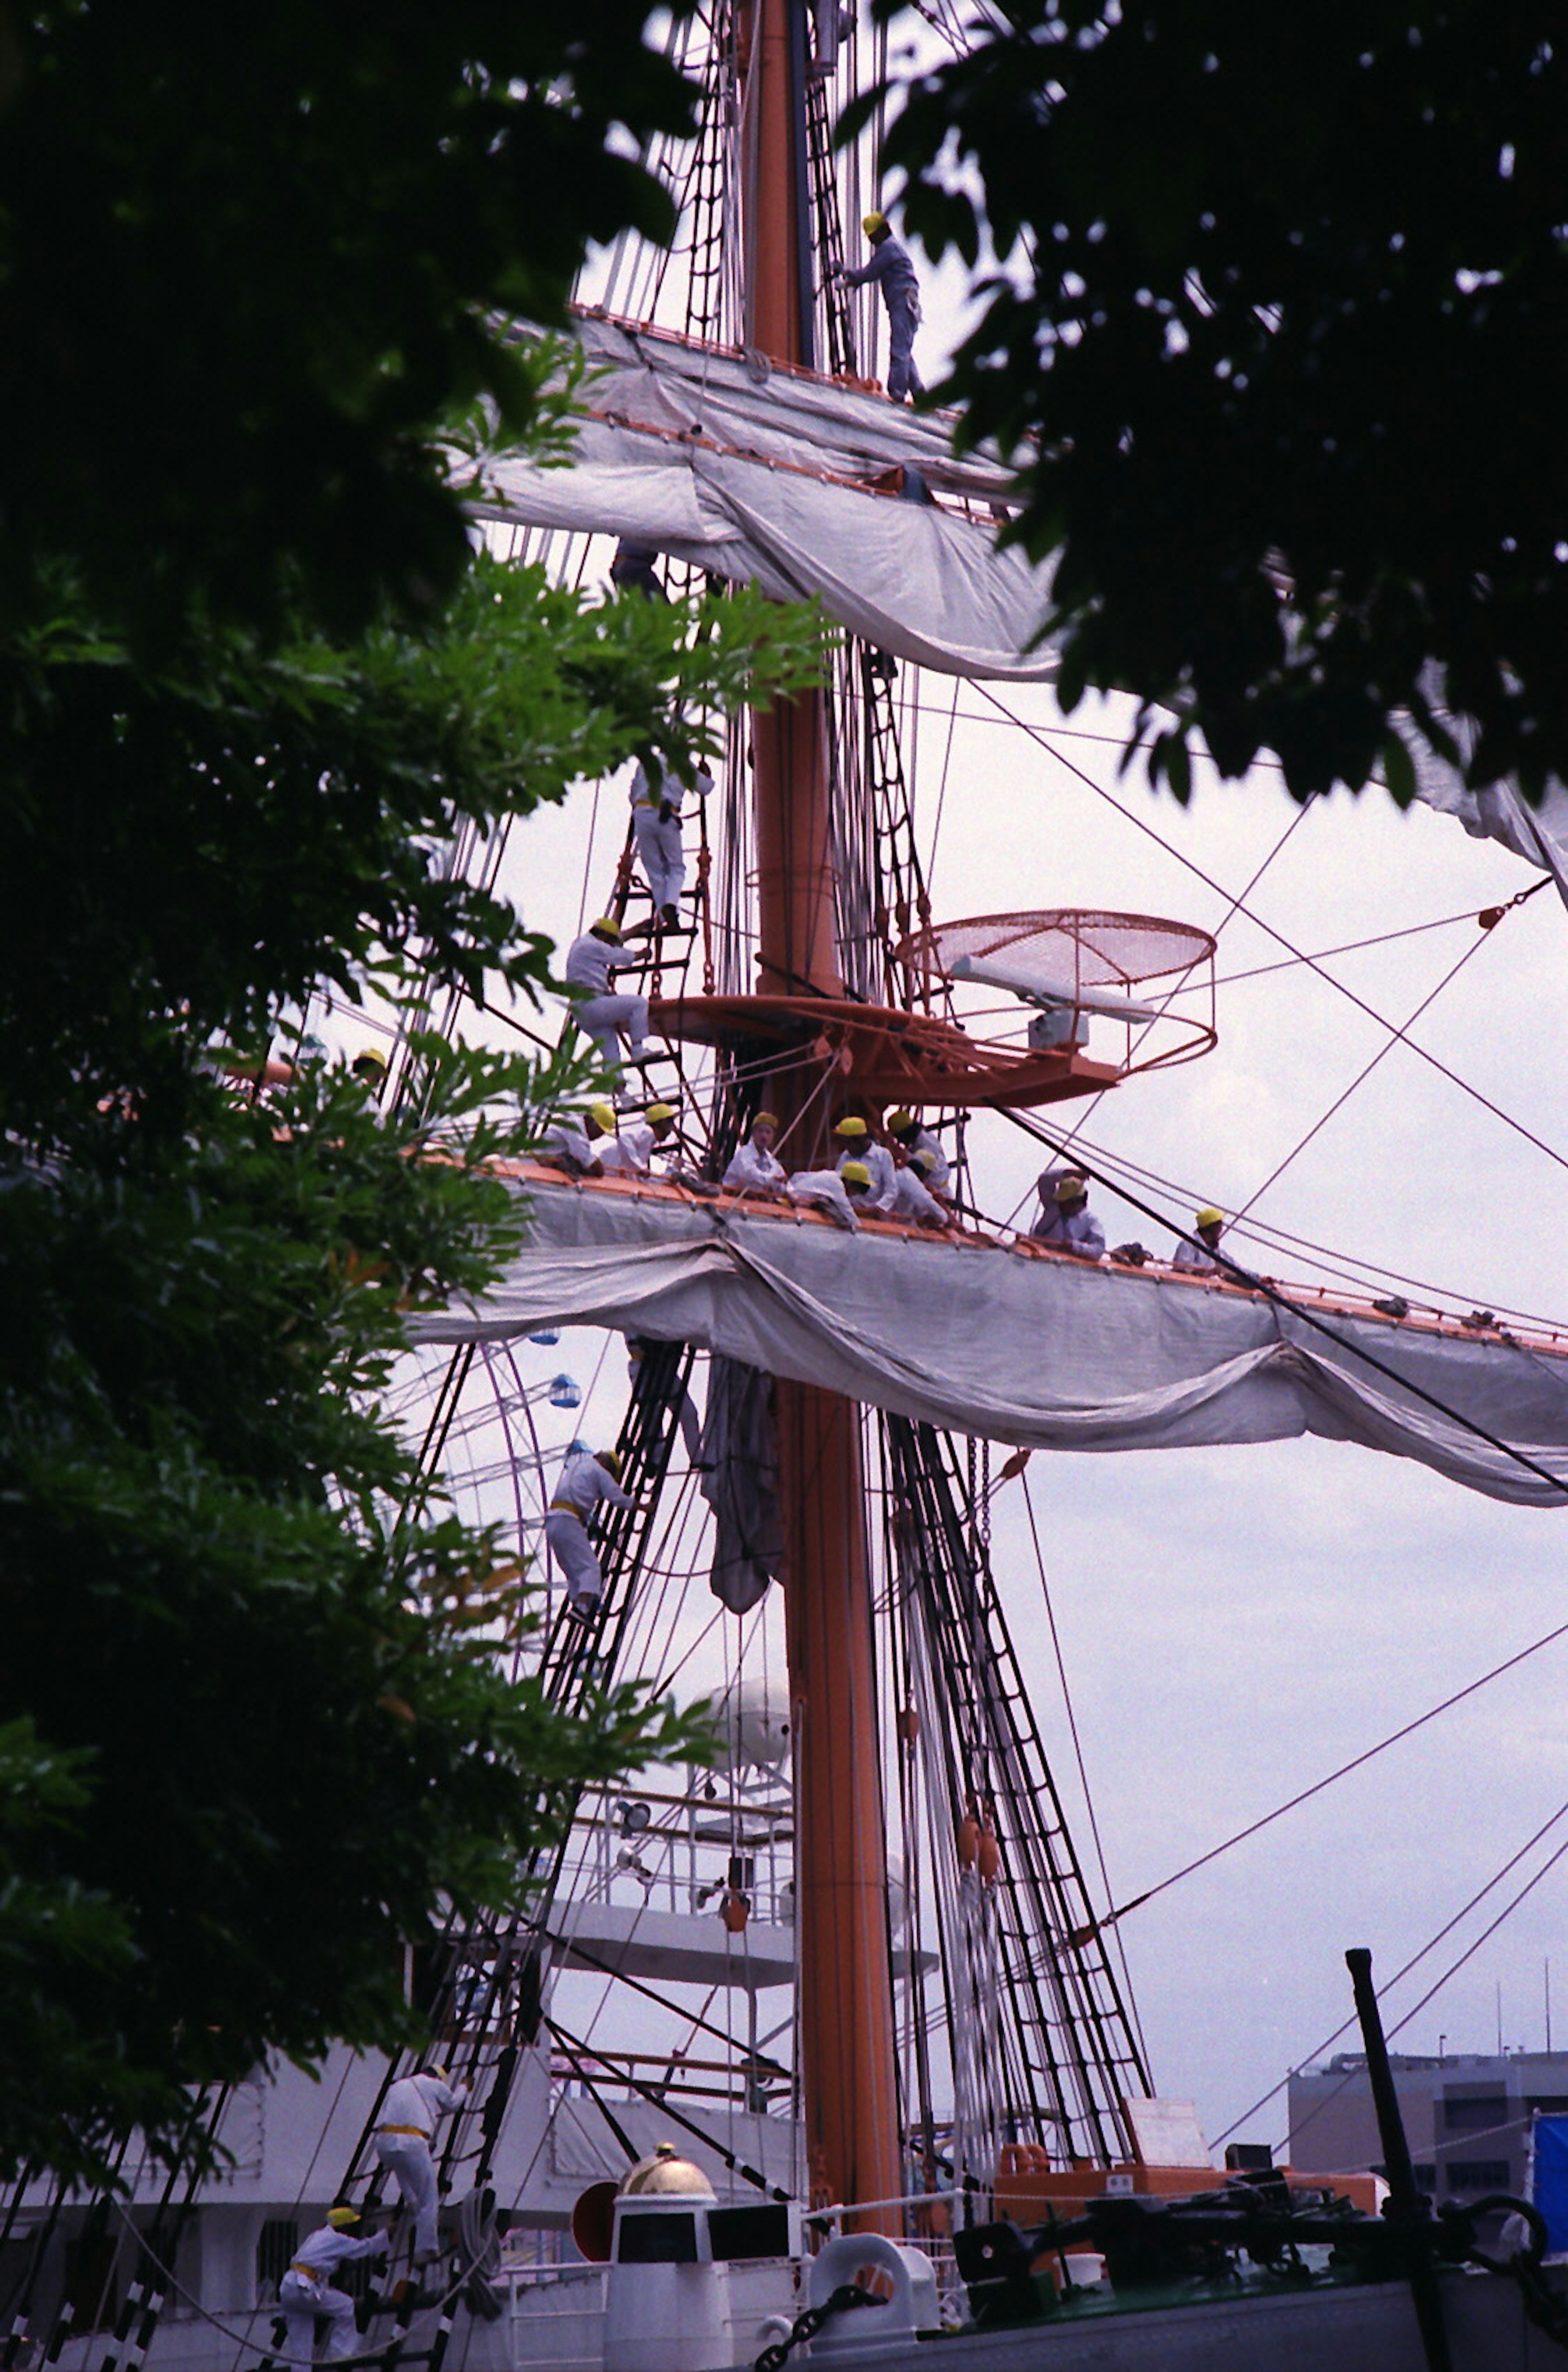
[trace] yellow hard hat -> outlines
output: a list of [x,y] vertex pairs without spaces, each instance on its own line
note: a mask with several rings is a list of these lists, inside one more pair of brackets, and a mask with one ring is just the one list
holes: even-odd
[[1085,1179],[1070,1171],[1057,1180],[1053,1189],[1053,1197],[1059,1203],[1086,1196],[1087,1189]]
[[889,1133],[900,1135],[917,1127],[914,1117],[910,1111],[902,1108],[898,1108],[887,1118],[886,1125]]
[[936,1156],[930,1148],[919,1148],[911,1157],[909,1165],[929,1174],[936,1167]]
[[889,227],[885,215],[877,211],[873,211],[863,216],[863,232],[868,238],[873,238],[879,232],[887,230]]
[[367,1073],[378,1076],[385,1074],[389,1066],[386,1056],[377,1048],[367,1047],[361,1050],[354,1058],[350,1065],[351,1071],[357,1075]]
[[835,1134],[842,1137],[860,1138],[868,1135],[867,1122],[862,1118],[851,1115],[842,1119],[836,1125]]
[[599,1101],[588,1106],[588,1116],[605,1134],[615,1134],[617,1126],[617,1118],[613,1108],[609,1102]]
[[621,1460],[618,1452],[612,1448],[596,1452],[597,1461],[610,1473],[613,1479],[619,1480],[621,1469]]
[[764,1110],[757,1113],[751,1125],[753,1130],[761,1126],[766,1125],[777,1130],[780,1125],[779,1117],[771,1111]]
[[600,917],[589,926],[590,933],[602,936],[620,943],[622,936],[620,924],[613,918]]
[[1193,1223],[1194,1230],[1201,1230],[1205,1227],[1225,1225],[1225,1215],[1220,1209],[1211,1206],[1205,1206],[1195,1213]]
[[870,1169],[865,1163],[852,1160],[844,1164],[839,1174],[846,1188],[854,1186],[869,1189],[871,1182]]
[[677,1116],[676,1108],[662,1102],[657,1102],[647,1107],[645,1117],[651,1122],[673,1119]]
[[343,2229],[360,2221],[360,2211],[351,2205],[333,2205],[328,2210],[327,2219],[328,2225],[334,2229]]

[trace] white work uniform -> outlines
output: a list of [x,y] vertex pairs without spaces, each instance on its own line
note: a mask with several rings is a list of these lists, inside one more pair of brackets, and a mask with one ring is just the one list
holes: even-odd
[[931,1221],[946,1226],[949,1224],[949,1215],[936,1201],[914,1169],[908,1166],[895,1169],[892,1201],[886,1215],[895,1218]]
[[859,1222],[854,1206],[836,1170],[800,1171],[788,1179],[784,1190],[788,1198],[796,1203],[826,1204],[833,1216],[849,1228],[858,1231]]
[[1179,1271],[1204,1273],[1222,1273],[1222,1264],[1200,1239],[1192,1244],[1183,1242],[1178,1245],[1172,1260],[1172,1266]]
[[389,2241],[385,2232],[360,2238],[326,2224],[307,2237],[279,2284],[279,2302],[286,2325],[282,2362],[308,2367],[314,2359],[317,2318],[331,2318],[331,2326],[325,2360],[337,2360],[358,2352],[353,2297],[331,2285],[330,2275],[340,2264],[387,2251]]
[[836,1167],[841,1173],[847,1162],[856,1160],[863,1162],[870,1173],[870,1186],[862,1207],[874,1212],[886,1212],[891,1208],[896,1168],[892,1156],[887,1147],[872,1140],[862,1140],[856,1145],[849,1147],[839,1157]]
[[[660,767],[656,760],[652,771],[639,762],[633,776],[630,793],[635,845],[653,901],[656,909],[678,908],[686,871],[681,824],[683,785],[674,772]],[[696,776],[696,796],[704,796],[713,789],[712,776],[701,769]]]
[[597,1603],[602,1592],[602,1571],[586,1529],[586,1519],[600,1500],[622,1510],[633,1503],[592,1454],[579,1453],[568,1459],[556,1483],[544,1523],[545,1536],[562,1573],[568,1596],[575,1602]]
[[468,2098],[468,2087],[451,2087],[433,2074],[424,2071],[394,2082],[387,2091],[375,2137],[375,2148],[379,2164],[396,2178],[403,2204],[414,2215],[416,2256],[433,2257],[436,2252],[436,2179],[430,2145],[440,2113],[459,2110]]
[[639,1122],[623,1125],[610,1146],[598,1148],[605,1169],[647,1174],[651,1172],[653,1156],[661,1142],[656,1136],[652,1122]]
[[539,1147],[540,1158],[553,1165],[564,1167],[575,1175],[587,1170],[596,1159],[602,1159],[605,1140],[597,1140],[591,1144],[584,1130],[574,1122],[564,1121],[552,1123],[543,1134]]
[[574,1018],[597,1045],[607,1065],[619,1064],[619,1037],[626,1034],[632,1055],[641,1055],[645,1050],[648,1017],[648,1000],[641,994],[620,995],[610,992],[610,984],[615,971],[627,968],[627,959],[619,955],[615,947],[588,931],[573,942],[564,962],[563,976],[568,983],[593,993],[573,1003]]
[[951,1178],[951,1164],[935,1136],[924,1127],[920,1127],[907,1150],[912,1155],[923,1150],[933,1155],[933,1165],[926,1181],[931,1188],[946,1189]]
[[766,1150],[749,1141],[737,1148],[725,1171],[722,1183],[726,1188],[778,1190],[784,1187],[786,1174],[783,1164],[771,1150]]
[[1105,1255],[1106,1240],[1102,1225],[1096,1215],[1086,1207],[1068,1217],[1060,1204],[1051,1203],[1043,1212],[1031,1231],[1032,1237],[1052,1248],[1066,1250],[1080,1258],[1097,1261]]

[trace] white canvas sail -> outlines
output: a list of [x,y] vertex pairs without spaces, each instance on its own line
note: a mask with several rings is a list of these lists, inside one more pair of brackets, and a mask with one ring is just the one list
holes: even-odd
[[[1264,1298],[1138,1272],[1028,1258],[1001,1247],[868,1232],[851,1238],[818,1221],[561,1186],[531,1186],[528,1242],[482,1304],[415,1319],[412,1333],[424,1343],[505,1339],[547,1324],[587,1323],[701,1345],[775,1375],[805,1380],[931,1424],[1031,1448],[1104,1451],[1269,1441],[1312,1434],[1411,1458],[1486,1495],[1531,1506],[1568,1505],[1568,1359],[1497,1339],[1458,1337],[1363,1316],[1333,1314],[1334,1340]],[[1565,1482],[1557,1489],[1470,1429],[1476,1425]],[[1406,1387],[1418,1386],[1454,1413],[1445,1416]]]
[[[668,335],[584,316],[578,334],[592,369],[569,468],[505,455],[487,469],[487,493],[471,504],[479,517],[505,523],[623,536],[780,599],[820,598],[832,619],[893,656],[950,674],[1016,680],[1046,680],[1055,672],[1055,655],[1038,640],[1049,606],[1051,576],[1016,550],[997,551],[991,506],[1005,495],[1009,475],[997,457],[954,458],[948,421],[748,355],[694,346]],[[912,499],[886,482],[911,471],[944,502]]]

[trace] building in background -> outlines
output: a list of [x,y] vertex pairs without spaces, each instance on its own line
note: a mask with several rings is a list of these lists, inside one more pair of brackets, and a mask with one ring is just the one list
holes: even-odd
[[[1439,2202],[1497,2191],[1522,2193],[1526,2184],[1533,2115],[1568,2115],[1568,2052],[1518,2052],[1501,2056],[1460,2054],[1438,2058],[1390,2053],[1390,2063],[1418,2184]],[[1304,2175],[1381,2168],[1382,2154],[1365,2057],[1345,2052],[1289,2078],[1290,2167]]]

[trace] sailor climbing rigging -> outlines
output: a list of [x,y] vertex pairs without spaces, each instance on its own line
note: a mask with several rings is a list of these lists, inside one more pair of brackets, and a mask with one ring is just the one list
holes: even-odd
[[[652,753],[635,768],[629,794],[636,850],[660,926],[675,929],[680,922],[679,901],[684,885],[686,866],[681,830],[682,802],[686,785],[662,758]],[[691,786],[696,796],[703,798],[714,789],[713,777],[705,769],[698,768]]]
[[430,2146],[440,2114],[459,2110],[470,2096],[466,2084],[449,2085],[445,2067],[432,2064],[389,2085],[382,2105],[382,2122],[376,2127],[375,2150],[379,2163],[398,2182],[402,2203],[414,2216],[414,2265],[433,2262],[438,2255],[436,2230],[437,2180]]
[[600,1501],[619,1509],[630,1509],[633,1503],[620,1484],[620,1458],[612,1448],[595,1453],[580,1451],[569,1456],[557,1481],[544,1521],[545,1536],[564,1579],[569,1614],[585,1622],[597,1611],[602,1594],[602,1574],[596,1550],[586,1530],[587,1519]]
[[318,2319],[331,2320],[324,2360],[334,2361],[352,2355],[357,2347],[354,2298],[331,2285],[331,2275],[343,2263],[386,2253],[390,2243],[386,2230],[360,2237],[352,2229],[362,2222],[359,2210],[343,2203],[329,2209],[326,2222],[300,2243],[279,2285],[278,2300],[286,2330],[281,2362],[290,2366],[308,2366],[313,2362]]
[[629,1058],[637,1062],[647,1053],[648,1002],[645,995],[613,994],[610,984],[615,971],[627,968],[628,959],[616,955],[626,936],[616,920],[604,915],[571,944],[563,970],[567,985],[587,993],[573,1000],[574,1018],[597,1046],[607,1067],[619,1066],[621,1035],[627,1036]]

